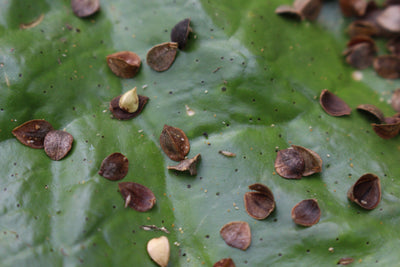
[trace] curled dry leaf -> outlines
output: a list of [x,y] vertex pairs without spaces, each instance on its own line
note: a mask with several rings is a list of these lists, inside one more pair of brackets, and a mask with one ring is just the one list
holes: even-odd
[[132,182],[120,182],[118,185],[121,194],[125,201],[125,207],[129,206],[130,207],[140,212],[144,212],[149,210],[153,207],[156,202],[155,194],[148,188],[140,184]]
[[400,88],[399,88],[395,90],[392,95],[391,100],[391,105],[395,111],[400,112]]
[[292,145],[291,147],[295,149],[300,155],[303,159],[305,164],[304,172],[303,170],[302,176],[309,176],[315,173],[318,173],[322,171],[322,162],[323,164],[321,157],[315,152],[314,151],[301,146]]
[[322,107],[329,115],[333,116],[337,116],[350,115],[351,113],[351,108],[340,98],[326,89],[325,89],[321,92],[320,97],[320,103]]
[[235,263],[234,262],[231,258],[226,258],[222,259],[214,264],[213,267],[236,267]]
[[358,110],[366,114],[372,118],[373,120],[378,122],[381,123],[383,122],[385,118],[383,112],[377,107],[371,104],[362,104],[358,106],[357,105],[357,110]]
[[220,234],[223,239],[229,246],[243,250],[247,250],[251,243],[251,232],[250,227],[248,223],[243,221],[235,221],[226,224],[221,228],[220,233]]
[[352,258],[343,258],[339,259],[339,260],[337,264],[340,265],[346,265],[350,264],[354,262],[354,259]]
[[381,197],[381,188],[380,181],[379,177],[374,174],[368,173],[362,176],[352,185],[347,194],[348,198],[353,202],[354,202],[363,208],[369,210],[376,208],[380,201]]
[[295,9],[299,12],[304,19],[311,20],[311,21],[315,20],[318,16],[322,6],[322,4],[321,0],[295,0],[293,5]]
[[321,214],[321,212],[318,203],[316,199],[307,199],[300,202],[293,207],[291,214],[293,220],[296,224],[304,226],[311,226],[315,224],[319,221]]
[[189,35],[192,30],[190,26],[190,18],[186,18],[175,25],[171,31],[171,42],[178,43],[178,48],[181,50],[185,49],[185,47],[187,43]]
[[[391,124],[376,124],[374,123],[372,124],[373,128],[377,135],[384,139],[390,139],[396,136],[397,136],[400,131],[400,120],[398,120],[398,121]],[[389,121],[388,118],[385,118],[385,121]]]
[[185,156],[189,153],[190,147],[189,141],[185,133],[181,129],[167,125],[165,125],[160,136],[160,144],[162,149],[166,154],[169,158],[175,161],[179,161],[184,160]]
[[26,122],[12,130],[12,134],[23,144],[32,148],[38,149],[42,149],[44,146],[44,140],[47,133],[54,129],[53,128],[52,125],[48,122],[44,120],[32,120]]
[[68,154],[72,147],[73,140],[73,136],[70,134],[64,131],[57,130],[53,130],[49,132],[48,132],[44,140],[44,148],[45,152],[52,160],[56,160],[56,161],[60,160],[66,156]]
[[346,62],[350,65],[358,69],[364,69],[372,65],[374,59],[376,55],[377,49],[374,40],[367,36],[356,36],[351,39],[347,45],[347,49],[343,53],[346,58]]
[[117,152],[112,154],[108,156],[102,161],[100,169],[98,173],[100,175],[109,180],[110,180],[114,181],[123,179],[127,174],[128,173],[129,163],[128,159],[122,154]]
[[365,15],[368,6],[368,2],[365,0],[341,0],[339,1],[341,12],[342,10],[343,15],[347,17],[356,16],[360,17]]
[[154,70],[160,72],[168,70],[174,61],[177,53],[178,43],[172,42],[167,42],[155,46],[150,49],[147,54],[146,59],[148,65]]
[[278,174],[282,177],[289,179],[301,179],[302,176],[305,169],[305,163],[303,159],[298,151],[291,147],[291,148],[286,149],[278,151],[277,156],[275,162],[275,168]]
[[390,33],[396,34],[400,34],[400,5],[392,5],[387,7],[377,16],[376,21],[379,26]]
[[302,20],[302,16],[299,11],[294,8],[294,7],[287,5],[281,5],[276,8],[275,13],[279,15],[291,18],[298,20]]
[[120,106],[120,100],[121,96],[118,96],[111,100],[110,104],[109,109],[112,113],[114,117],[120,120],[125,120],[132,119],[138,116],[142,111],[147,103],[149,99],[148,97],[144,96],[138,95],[139,103],[138,108],[135,112],[131,113],[122,109]]
[[71,6],[73,11],[76,16],[81,17],[86,17],[90,16],[95,13],[100,9],[100,4],[99,0],[71,0]]
[[197,174],[197,164],[200,159],[201,159],[201,155],[199,154],[196,155],[196,156],[190,159],[185,159],[181,161],[178,165],[172,166],[170,166],[166,167],[170,170],[175,170],[183,172],[185,171],[189,171],[190,175],[192,175],[192,176]]
[[247,212],[252,218],[260,220],[267,218],[272,212],[275,208],[275,203],[273,194],[271,190],[266,186],[257,182],[256,184],[250,185],[249,189],[257,191],[255,192],[246,192],[244,196],[244,202],[245,208]]
[[398,57],[394,55],[382,55],[375,58],[373,64],[375,71],[382,77],[388,79],[395,79],[400,77],[400,57]]
[[118,76],[124,78],[131,78],[135,76],[139,70],[139,69],[141,65],[141,60],[139,56],[135,53],[130,51],[120,51],[107,56],[106,59],[108,65],[112,72]]
[[170,254],[170,247],[168,238],[165,236],[161,236],[158,238],[154,238],[150,240],[147,244],[147,251],[152,260],[162,267],[166,267],[168,265]]

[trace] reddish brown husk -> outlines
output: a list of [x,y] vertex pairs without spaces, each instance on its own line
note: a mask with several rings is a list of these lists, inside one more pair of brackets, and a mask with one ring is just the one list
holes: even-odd
[[364,69],[372,65],[372,64],[377,52],[377,48],[375,44],[374,40],[367,36],[356,36],[351,39],[347,45],[347,49],[343,53],[346,58],[346,62],[350,65],[358,69]]
[[383,112],[377,107],[371,104],[362,104],[358,106],[357,105],[357,110],[358,110],[368,115],[374,119],[376,121],[380,123],[384,122],[385,117],[384,116]]
[[326,89],[325,89],[321,92],[320,97],[320,103],[322,107],[329,115],[333,116],[337,116],[350,115],[351,113],[351,108],[341,99]]
[[247,212],[252,218],[260,220],[267,218],[272,212],[275,208],[275,203],[273,194],[271,190],[266,186],[257,182],[256,184],[250,185],[249,189],[257,191],[255,192],[246,192],[244,196],[244,202],[245,208]]
[[275,167],[276,171],[281,177],[289,179],[301,179],[302,176],[305,169],[305,163],[299,152],[292,148],[282,150],[278,151],[277,156],[275,162]]
[[95,13],[100,9],[100,4],[99,0],[71,0],[71,6],[73,11],[76,16],[81,17],[86,17],[90,16]]
[[178,48],[181,50],[185,49],[188,40],[189,34],[191,31],[190,22],[190,18],[187,18],[177,23],[171,31],[171,42],[179,43],[178,44]]
[[322,171],[322,164],[323,162],[320,156],[314,151],[301,146],[291,145],[291,147],[295,149],[300,155],[303,159],[305,164],[304,172],[303,170],[302,176],[309,176],[315,173],[318,173]]
[[169,158],[175,161],[179,161],[184,160],[186,155],[189,153],[190,147],[189,141],[185,133],[181,129],[167,125],[165,125],[160,136],[160,144],[162,149],[166,154]]
[[368,6],[368,2],[365,0],[340,0],[339,2],[341,10],[344,16],[350,17],[352,16],[356,16],[360,17],[364,15],[365,15]]
[[201,159],[201,155],[199,154],[196,155],[196,156],[190,159],[186,159],[181,161],[178,165],[172,166],[170,166],[166,167],[170,170],[174,170],[183,172],[185,171],[189,171],[190,175],[191,175],[193,176],[197,174],[197,164],[200,159]]
[[295,9],[299,12],[304,19],[311,20],[311,21],[315,20],[318,16],[322,6],[322,4],[321,0],[295,0],[293,5]]
[[140,57],[135,53],[130,51],[120,51],[107,56],[106,59],[108,65],[112,72],[118,76],[124,78],[131,78],[135,76],[139,70],[141,63]]
[[48,132],[44,140],[44,148],[45,152],[52,160],[56,160],[56,161],[60,160],[66,156],[68,154],[72,147],[73,140],[73,136],[70,134],[64,131],[58,130],[53,130],[49,132]]
[[144,212],[149,210],[155,205],[156,201],[155,195],[153,193],[150,189],[140,184],[132,182],[119,182],[118,185],[120,192],[122,196],[125,201],[125,207],[129,206],[130,207],[140,212]]
[[48,122],[44,120],[32,120],[26,122],[12,130],[12,134],[23,144],[32,148],[38,149],[42,149],[44,146],[44,141],[45,137],[49,131],[53,130],[52,125]]
[[398,89],[396,89],[392,95],[391,100],[391,105],[395,111],[400,112],[400,88]]
[[220,231],[220,235],[229,246],[243,250],[247,250],[251,243],[251,232],[250,227],[248,223],[243,221],[235,221],[224,225],[221,229]]
[[363,36],[374,36],[378,34],[379,33],[379,29],[377,28],[375,24],[369,21],[361,20],[356,20],[349,25],[347,29],[347,33],[348,33],[350,37]]
[[400,113],[397,113],[391,117],[386,117],[384,118],[384,122],[387,124],[395,124],[399,122],[400,122]]
[[168,70],[174,61],[177,53],[178,43],[172,42],[167,42],[155,46],[150,49],[147,54],[146,59],[148,65],[154,70],[160,72]]
[[398,57],[394,55],[382,55],[375,58],[373,64],[375,71],[382,77],[388,79],[395,79],[400,77],[400,57]]
[[[400,121],[397,121],[397,122],[390,124],[378,124],[372,123],[373,129],[379,137],[383,138],[384,139],[390,139],[398,135],[400,131]],[[386,117],[385,120],[387,119]]]
[[276,8],[275,13],[279,15],[291,18],[298,20],[302,20],[303,19],[302,16],[299,11],[294,8],[294,7],[287,5],[281,5]]
[[223,259],[222,259],[214,264],[213,267],[236,267],[236,266],[231,258],[225,258]]
[[120,108],[119,103],[119,101],[121,97],[121,95],[112,99],[110,103],[109,109],[112,113],[114,117],[120,120],[125,120],[132,119],[136,117],[141,113],[145,106],[149,98],[145,96],[138,95],[139,101],[139,106],[137,110],[135,112],[131,113],[124,110]]
[[100,175],[109,180],[110,180],[114,181],[123,179],[127,174],[128,173],[129,163],[128,159],[122,154],[117,152],[108,156],[102,161],[100,169],[98,173]]
[[380,181],[379,177],[374,174],[368,173],[360,177],[352,186],[349,190],[347,194],[348,198],[353,202],[354,202],[363,208],[369,210],[376,208],[380,201],[381,197],[381,188]]
[[293,220],[296,224],[304,226],[311,226],[315,224],[319,221],[321,214],[321,212],[318,203],[316,199],[307,199],[300,202],[293,207],[291,214]]

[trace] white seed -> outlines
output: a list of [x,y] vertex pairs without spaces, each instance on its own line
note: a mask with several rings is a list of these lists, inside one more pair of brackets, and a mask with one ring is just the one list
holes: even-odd
[[165,235],[160,237],[151,239],[147,244],[147,251],[152,260],[162,267],[166,267],[168,265],[170,253],[170,248],[168,239]]
[[130,113],[136,112],[139,106],[139,100],[136,87],[133,88],[122,95],[119,101],[119,107],[124,110]]

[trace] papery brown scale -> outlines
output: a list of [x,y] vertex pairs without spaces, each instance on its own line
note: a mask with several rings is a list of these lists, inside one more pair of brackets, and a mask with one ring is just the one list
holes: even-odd
[[248,223],[243,221],[235,221],[226,224],[221,228],[220,233],[220,234],[223,239],[229,246],[243,250],[247,250],[251,243],[251,232],[250,227]]
[[378,34],[379,33],[379,29],[377,28],[375,24],[368,21],[362,20],[358,20],[351,22],[347,29],[347,32],[350,37],[363,36],[374,36]]
[[129,161],[123,154],[116,152],[118,153],[113,153],[105,158],[102,162],[98,174],[109,180],[110,180],[114,181],[123,179],[127,174],[128,172],[129,165]]
[[52,125],[48,122],[44,120],[32,120],[26,122],[22,124],[12,130],[12,134],[23,144],[32,148],[38,149],[42,149],[44,146],[44,140],[47,133],[54,129],[53,128]]
[[155,46],[150,49],[147,54],[146,59],[147,63],[152,69],[156,71],[161,72],[168,70],[174,61],[176,56],[178,47],[178,43],[172,42],[166,42],[168,43],[163,43]]
[[[377,124],[373,123],[372,125],[374,130],[378,136],[384,139],[389,139],[393,138],[399,134],[400,130],[400,121],[389,124]],[[386,120],[388,118],[385,118],[385,122]]]
[[351,113],[351,108],[340,98],[326,89],[325,89],[321,92],[320,97],[320,103],[322,107],[329,115],[336,116],[350,115]]
[[121,51],[107,56],[106,59],[108,65],[112,72],[118,76],[124,78],[131,78],[135,76],[138,72],[140,68],[141,64],[141,60],[139,56],[135,53],[130,51]]
[[181,129],[167,125],[165,125],[160,136],[160,143],[161,147],[166,154],[169,158],[175,161],[179,161],[183,160],[190,150],[190,146],[189,141],[185,133]]
[[299,225],[306,226],[311,226],[315,224],[320,220],[321,212],[318,203],[316,199],[307,199],[298,203],[293,207],[292,212],[292,218],[295,223]]
[[252,218],[260,220],[267,218],[271,214],[275,208],[275,202],[273,194],[271,190],[266,186],[262,184],[257,183],[249,186],[249,189],[257,191],[255,192],[246,192],[244,196],[244,202],[245,208],[247,212]]
[[382,55],[375,58],[373,64],[374,68],[378,75],[379,75],[384,78],[389,79],[396,79],[400,77],[400,57],[398,57],[394,55]]
[[310,149],[300,146],[295,145],[291,145],[291,147],[297,151],[303,159],[305,164],[305,167],[302,176],[307,176],[311,175],[315,173],[318,173],[322,171],[322,166],[323,162],[320,156],[314,151]]
[[353,202],[354,202],[363,208],[369,210],[376,208],[379,203],[381,199],[381,188],[380,181],[379,177],[372,173],[368,173],[363,175],[352,185],[347,194],[348,198]]
[[45,152],[52,160],[56,160],[56,161],[60,160],[66,156],[68,154],[72,147],[73,140],[73,136],[67,132],[59,130],[53,130],[49,132],[48,132],[44,140],[44,148]]
[[277,156],[275,162],[275,167],[276,171],[281,177],[289,179],[301,179],[302,176],[305,169],[305,164],[304,160],[299,153],[299,152],[292,148],[282,150],[278,151]]
[[383,112],[377,107],[371,104],[362,104],[358,106],[357,105],[357,110],[358,110],[370,116],[373,120],[379,122],[377,123],[381,123],[384,122],[385,118]]
[[144,212],[150,210],[156,204],[156,199],[154,193],[147,187],[137,183],[131,182],[119,182],[118,185],[120,192],[122,196],[125,201],[125,206],[128,206],[140,212]]

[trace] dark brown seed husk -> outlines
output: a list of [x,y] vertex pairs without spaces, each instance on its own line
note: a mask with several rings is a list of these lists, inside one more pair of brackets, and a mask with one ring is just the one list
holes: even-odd
[[250,227],[248,223],[243,221],[235,221],[226,224],[221,228],[220,233],[221,236],[226,243],[227,244],[232,247],[240,249],[245,251],[250,246],[251,242],[251,232]]
[[391,100],[391,105],[395,111],[400,112],[400,88],[399,88],[395,90],[392,95]]
[[137,183],[131,182],[119,182],[118,185],[120,192],[122,196],[125,201],[125,207],[129,206],[130,207],[140,212],[144,212],[149,210],[156,204],[156,199],[154,193],[147,187]]
[[169,158],[175,161],[179,161],[184,160],[186,155],[189,153],[190,147],[189,141],[185,133],[181,129],[167,125],[165,125],[160,136],[160,144],[162,149],[166,154]]
[[385,123],[388,124],[395,124],[399,122],[400,122],[400,113],[397,113],[391,117],[386,117],[384,120]]
[[370,117],[375,121],[379,123],[385,122],[384,121],[385,118],[383,112],[377,107],[371,104],[362,104],[358,106],[357,105],[357,110],[358,110],[366,114]]
[[[400,121],[395,122],[390,124],[378,124],[372,123],[373,129],[379,137],[380,137],[384,139],[390,139],[396,136],[397,136],[400,131]],[[385,121],[389,122],[388,118],[385,118]]]
[[235,263],[234,262],[231,258],[226,258],[222,259],[214,264],[213,267],[236,267]]
[[323,162],[320,156],[314,151],[301,146],[291,145],[291,147],[295,149],[300,155],[303,159],[305,164],[304,172],[303,170],[302,176],[309,176],[315,173],[318,173],[322,171],[322,164]]
[[319,221],[321,215],[321,211],[319,207],[318,203],[316,199],[307,199],[300,202],[293,207],[291,214],[293,220],[296,224],[304,226],[311,226],[315,224]]
[[393,55],[400,56],[400,35],[399,37],[393,38],[389,40],[387,44],[387,48]]
[[325,89],[321,92],[320,97],[320,103],[322,107],[329,115],[333,116],[337,116],[350,115],[351,113],[351,108],[340,98],[326,89]]
[[316,19],[318,16],[322,6],[322,4],[321,0],[295,0],[293,5],[295,10],[297,10],[301,15],[304,19],[312,21]]
[[71,0],[71,6],[73,11],[76,16],[81,17],[87,17],[92,15],[97,12],[100,8],[100,4],[99,0]]
[[377,50],[374,40],[367,36],[355,36],[347,44],[348,48],[342,53],[346,56],[346,62],[350,65],[358,69],[364,69],[372,65],[374,59],[376,55]]
[[341,10],[344,16],[348,17],[355,16],[361,17],[361,16],[365,15],[368,6],[368,2],[365,0],[340,0],[339,2]]
[[294,7],[287,5],[280,5],[282,6],[278,6],[275,11],[276,14],[290,18],[297,20],[302,20],[303,18],[299,11],[294,8]]
[[340,265],[346,265],[350,264],[354,262],[354,259],[352,258],[343,258],[339,259],[339,260],[337,264]]
[[100,169],[98,173],[100,175],[109,180],[115,181],[123,179],[127,174],[128,173],[129,163],[128,159],[122,154],[117,152],[108,156],[102,161]]
[[386,7],[378,16],[377,15],[376,21],[379,26],[390,33],[396,34],[400,34],[400,5],[394,5]]
[[48,122],[44,120],[32,120],[26,122],[12,130],[12,134],[23,144],[32,148],[38,149],[42,149],[44,146],[44,141],[45,137],[49,131],[53,130],[52,125]]
[[120,108],[119,103],[119,101],[121,97],[121,95],[120,95],[111,100],[110,104],[109,109],[112,113],[114,117],[120,120],[125,120],[132,119],[138,116],[143,110],[149,98],[145,96],[138,95],[139,100],[139,104],[138,108],[135,112],[131,113],[124,110]]
[[368,21],[362,20],[356,20],[349,25],[347,31],[350,37],[363,36],[374,36],[378,34],[379,33],[379,29],[377,28],[375,24]]
[[193,176],[197,174],[197,164],[200,159],[201,159],[201,155],[199,154],[196,155],[196,156],[190,159],[185,159],[181,161],[178,165],[172,166],[168,166],[167,169],[172,170],[180,171],[182,172],[189,171],[190,175],[192,175]]
[[380,181],[379,177],[374,174],[368,173],[360,177],[352,186],[349,190],[347,194],[348,198],[353,202],[354,202],[363,208],[369,210],[376,208],[380,201],[381,197],[381,188]]
[[382,55],[377,57],[376,57],[373,63],[374,68],[378,75],[379,75],[384,78],[389,79],[396,79],[400,77],[400,57],[398,57],[394,55]]
[[188,40],[189,34],[191,31],[190,22],[190,18],[186,18],[175,25],[171,31],[171,42],[179,43],[178,44],[178,48],[181,50],[185,49]]
[[48,132],[44,140],[44,148],[45,152],[52,160],[56,160],[56,161],[60,160],[66,156],[68,154],[72,147],[73,140],[73,136],[67,132],[59,130],[53,130],[49,132]]
[[277,156],[275,162],[275,167],[276,171],[281,177],[289,179],[301,179],[302,176],[305,169],[305,163],[299,152],[292,148],[282,150],[278,151]]
[[245,208],[247,212],[252,218],[260,220],[267,218],[272,212],[275,208],[275,203],[273,194],[271,190],[266,186],[262,184],[256,183],[257,184],[249,185],[249,189],[257,191],[255,192],[246,192],[244,196],[244,202]]
[[118,76],[124,78],[131,78],[135,76],[139,70],[139,69],[141,65],[141,60],[139,56],[135,53],[130,51],[121,51],[107,56],[106,59],[108,65],[112,72]]
[[146,60],[148,65],[154,70],[160,72],[168,70],[174,61],[177,53],[178,44],[174,42],[167,42],[155,46],[150,49],[147,54]]

